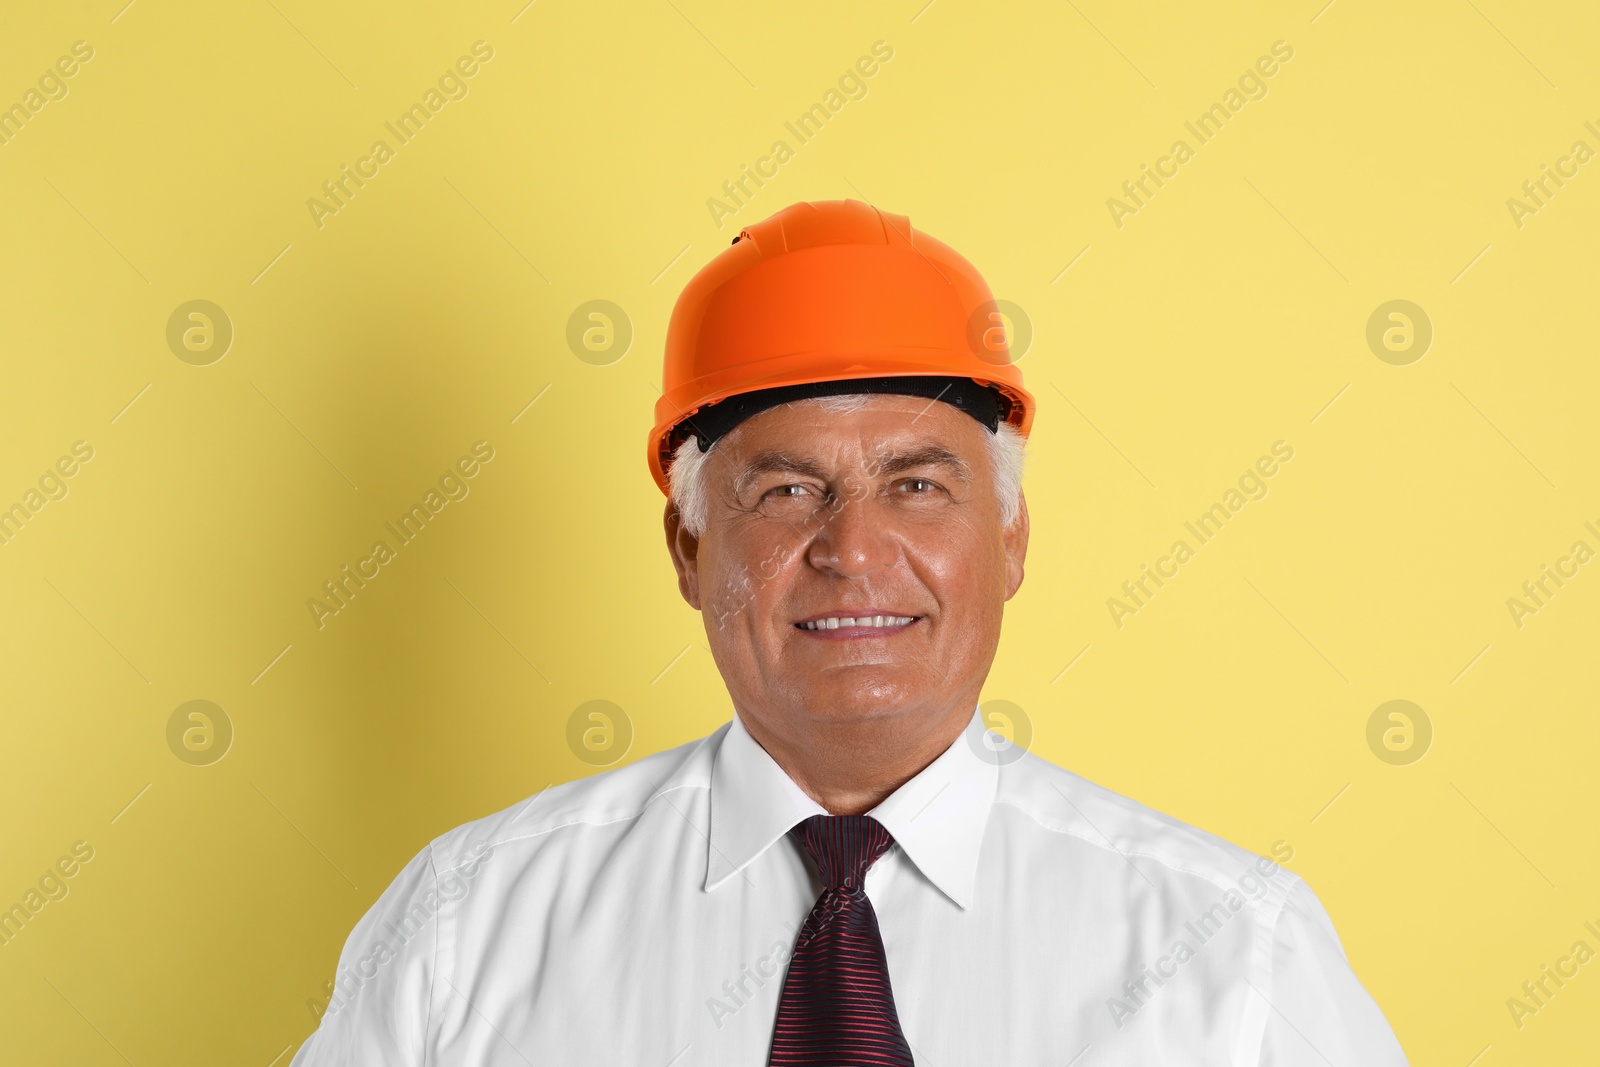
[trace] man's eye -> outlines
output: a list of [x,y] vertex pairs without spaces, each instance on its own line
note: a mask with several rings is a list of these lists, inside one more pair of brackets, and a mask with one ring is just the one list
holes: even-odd
[[793,498],[811,494],[810,487],[799,484],[788,484],[775,487],[765,495],[786,498]]
[[914,494],[923,494],[937,489],[937,484],[928,479],[920,478],[908,478],[901,483],[903,489]]

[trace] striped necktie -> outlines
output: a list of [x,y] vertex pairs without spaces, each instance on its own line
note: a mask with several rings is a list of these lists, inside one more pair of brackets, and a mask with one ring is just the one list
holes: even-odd
[[866,871],[893,843],[892,835],[872,817],[816,815],[790,830],[816,863],[824,889],[798,935],[781,994],[769,1066],[822,1065],[829,1067],[912,1067],[913,1059],[897,1018],[882,940],[874,909],[863,888]]

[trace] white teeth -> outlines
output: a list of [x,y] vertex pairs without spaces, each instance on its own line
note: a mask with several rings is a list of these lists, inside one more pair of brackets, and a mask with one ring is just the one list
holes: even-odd
[[842,627],[859,627],[880,628],[906,626],[915,621],[915,617],[904,616],[877,615],[869,617],[833,617],[801,623],[802,628],[810,630],[833,630]]

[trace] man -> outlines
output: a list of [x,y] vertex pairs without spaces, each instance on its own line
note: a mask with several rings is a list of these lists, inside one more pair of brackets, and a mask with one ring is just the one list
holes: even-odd
[[1021,585],[1029,530],[1019,468],[1035,405],[1007,351],[987,285],[968,261],[899,217],[846,201],[796,204],[749,228],[691,281],[674,308],[648,463],[666,492],[665,534],[684,600],[700,613],[736,717],[706,738],[543,793],[436,839],[412,861],[357,926],[342,953],[332,1004],[295,1064],[924,1065],[1404,1065],[1392,1031],[1349,967],[1328,916],[1304,881],[1273,863],[1081,779],[986,732],[976,705],[999,639],[1003,606]]

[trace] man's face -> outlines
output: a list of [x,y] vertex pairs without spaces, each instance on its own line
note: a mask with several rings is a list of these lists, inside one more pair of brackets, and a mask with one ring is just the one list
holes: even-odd
[[873,395],[856,412],[836,413],[811,400],[768,409],[736,426],[706,457],[707,526],[698,540],[687,533],[670,504],[665,524],[683,596],[704,618],[714,657],[740,713],[757,717],[772,733],[789,734],[806,720],[855,721],[886,716],[970,715],[998,644],[1003,605],[1021,584],[1027,537],[1026,511],[1003,530],[985,428],[951,405],[916,397]]

